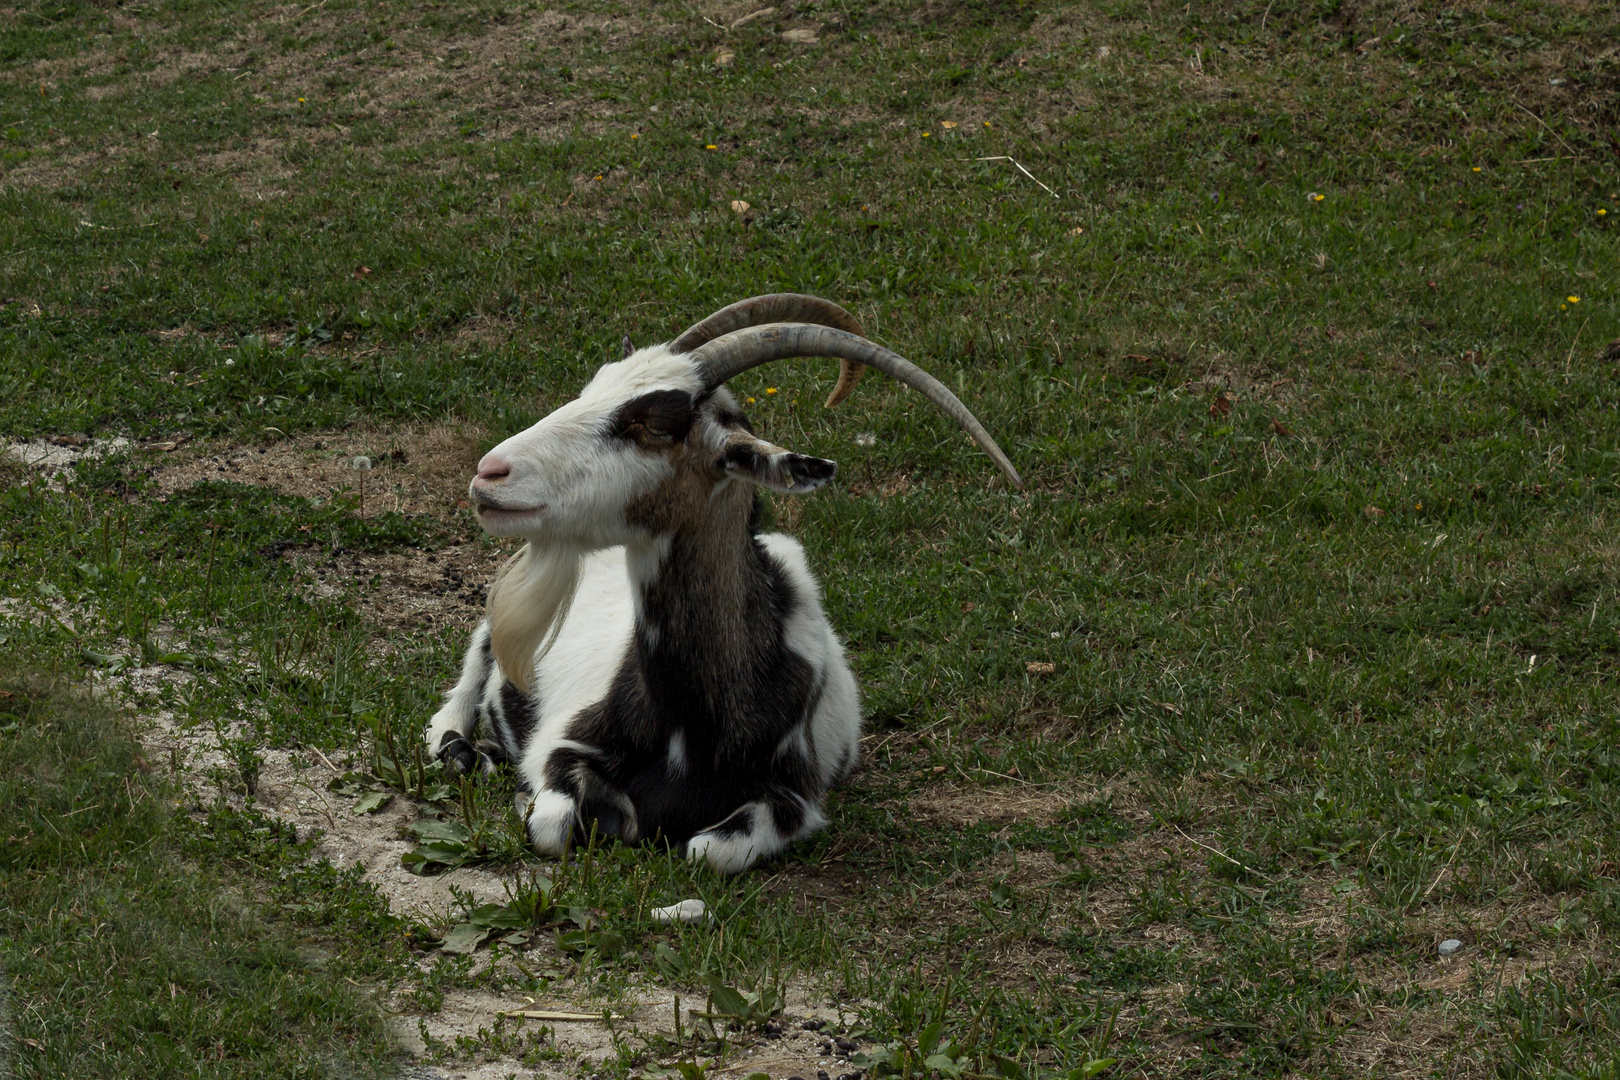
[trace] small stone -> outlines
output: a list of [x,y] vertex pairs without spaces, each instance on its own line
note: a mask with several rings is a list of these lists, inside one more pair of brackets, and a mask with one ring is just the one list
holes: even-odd
[[814,45],[818,43],[819,39],[818,33],[812,29],[792,29],[783,32],[781,36],[783,41],[792,44]]
[[370,470],[372,467],[372,462],[370,458],[363,455],[355,457],[351,463],[351,468],[355,470]]
[[648,913],[654,922],[666,924],[676,923],[695,924],[708,921],[709,917],[706,905],[701,899],[688,899],[666,907],[653,909]]
[[1456,954],[1464,949],[1464,944],[1461,940],[1453,938],[1441,942],[1438,947],[1439,956],[1448,957]]

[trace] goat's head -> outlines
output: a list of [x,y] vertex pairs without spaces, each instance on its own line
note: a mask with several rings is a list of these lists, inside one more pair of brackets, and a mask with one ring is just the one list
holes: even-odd
[[838,306],[809,296],[779,294],[754,298],[718,311],[669,343],[635,351],[602,367],[578,397],[496,447],[482,460],[470,490],[480,522],[488,532],[592,550],[660,534],[681,527],[684,507],[702,507],[717,487],[738,481],[796,494],[819,487],[837,472],[834,462],[793,453],[756,437],[724,384],[741,371],[773,360],[797,356],[829,356],[841,360],[840,378],[827,404],[835,405],[850,393],[865,365],[875,366],[919,390],[964,425],[1016,485],[1020,481],[1010,463],[967,409],[941,384],[911,364],[865,339],[855,318]]
[[1022,485],[1010,462],[965,406],[937,380],[897,355],[865,339],[855,318],[835,304],[809,296],[774,293],[723,308],[668,343],[633,352],[626,338],[625,358],[601,368],[578,397],[485,455],[469,490],[481,524],[494,535],[527,537],[531,542],[508,566],[489,595],[492,639],[502,670],[520,686],[527,685],[528,661],[555,630],[572,594],[580,554],[703,526],[721,492],[738,484],[796,493],[815,489],[834,477],[836,463],[791,452],[756,437],[725,385],[730,378],[760,364],[791,357],[829,357],[841,360],[840,378],[826,405],[834,406],[852,391],[865,366],[875,367],[919,391],[962,425],[1015,485]]

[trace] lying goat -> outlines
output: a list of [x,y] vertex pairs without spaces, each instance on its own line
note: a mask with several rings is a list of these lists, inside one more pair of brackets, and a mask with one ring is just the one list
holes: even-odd
[[[756,485],[787,493],[808,492],[833,479],[836,463],[790,452],[757,437],[724,383],[749,368],[788,357],[838,357],[842,369],[828,406],[845,398],[867,364],[918,390],[963,426],[1015,484],[1020,482],[1010,462],[965,407],[938,380],[865,338],[852,316],[836,305],[806,295],[759,296],[721,310],[669,343],[634,351],[600,369],[579,396],[484,456],[469,490],[481,525],[494,536],[524,536],[529,543],[504,566],[490,592],[487,620],[475,632],[459,681],[427,728],[428,746],[454,771],[487,771],[508,760],[519,773],[518,810],[534,848],[551,855],[590,835],[669,843],[724,873],[738,872],[825,825],[821,800],[857,763],[860,714],[855,680],[825,615],[802,547],[788,535],[756,532]],[[470,742],[481,718],[491,738]]]

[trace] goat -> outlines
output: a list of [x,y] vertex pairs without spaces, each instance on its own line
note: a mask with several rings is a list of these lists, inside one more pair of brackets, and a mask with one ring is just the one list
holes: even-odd
[[[813,297],[773,293],[725,307],[668,343],[634,351],[626,338],[624,359],[603,365],[577,398],[495,447],[480,462],[469,493],[481,526],[490,533],[529,541],[499,571],[457,682],[425,730],[428,747],[453,773],[489,771],[505,761],[518,773],[517,810],[535,850],[556,855],[591,836],[668,844],[724,873],[737,873],[824,826],[822,796],[857,764],[861,712],[855,679],[825,614],[802,546],[788,535],[758,532],[758,486],[789,493],[809,492],[834,478],[836,463],[792,452],[757,437],[725,383],[743,371],[783,357],[837,357],[841,371],[828,407],[848,396],[868,364],[918,390],[962,425],[1016,486],[1022,484],[1009,460],[962,403],[929,374],[864,338],[857,320],[839,306]],[[489,738],[471,741],[481,719]]]

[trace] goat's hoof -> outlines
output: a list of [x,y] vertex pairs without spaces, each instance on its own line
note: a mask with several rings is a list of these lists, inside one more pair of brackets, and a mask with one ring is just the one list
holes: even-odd
[[477,742],[474,748],[478,755],[477,770],[486,775],[492,775],[500,765],[506,763],[508,759],[504,748],[498,743],[492,740],[484,739]]
[[577,813],[575,801],[570,797],[558,791],[519,792],[516,797],[517,814],[524,822],[529,841],[538,854],[560,856],[566,851],[576,827]]
[[472,773],[480,770],[480,759],[488,760],[467,739],[458,736],[448,737],[442,742],[437,754],[439,760],[443,762],[448,773],[452,776]]
[[758,859],[760,852],[756,838],[747,832],[723,834],[715,831],[696,834],[686,843],[684,855],[689,861],[706,863],[720,874],[729,875],[740,873],[750,868]]

